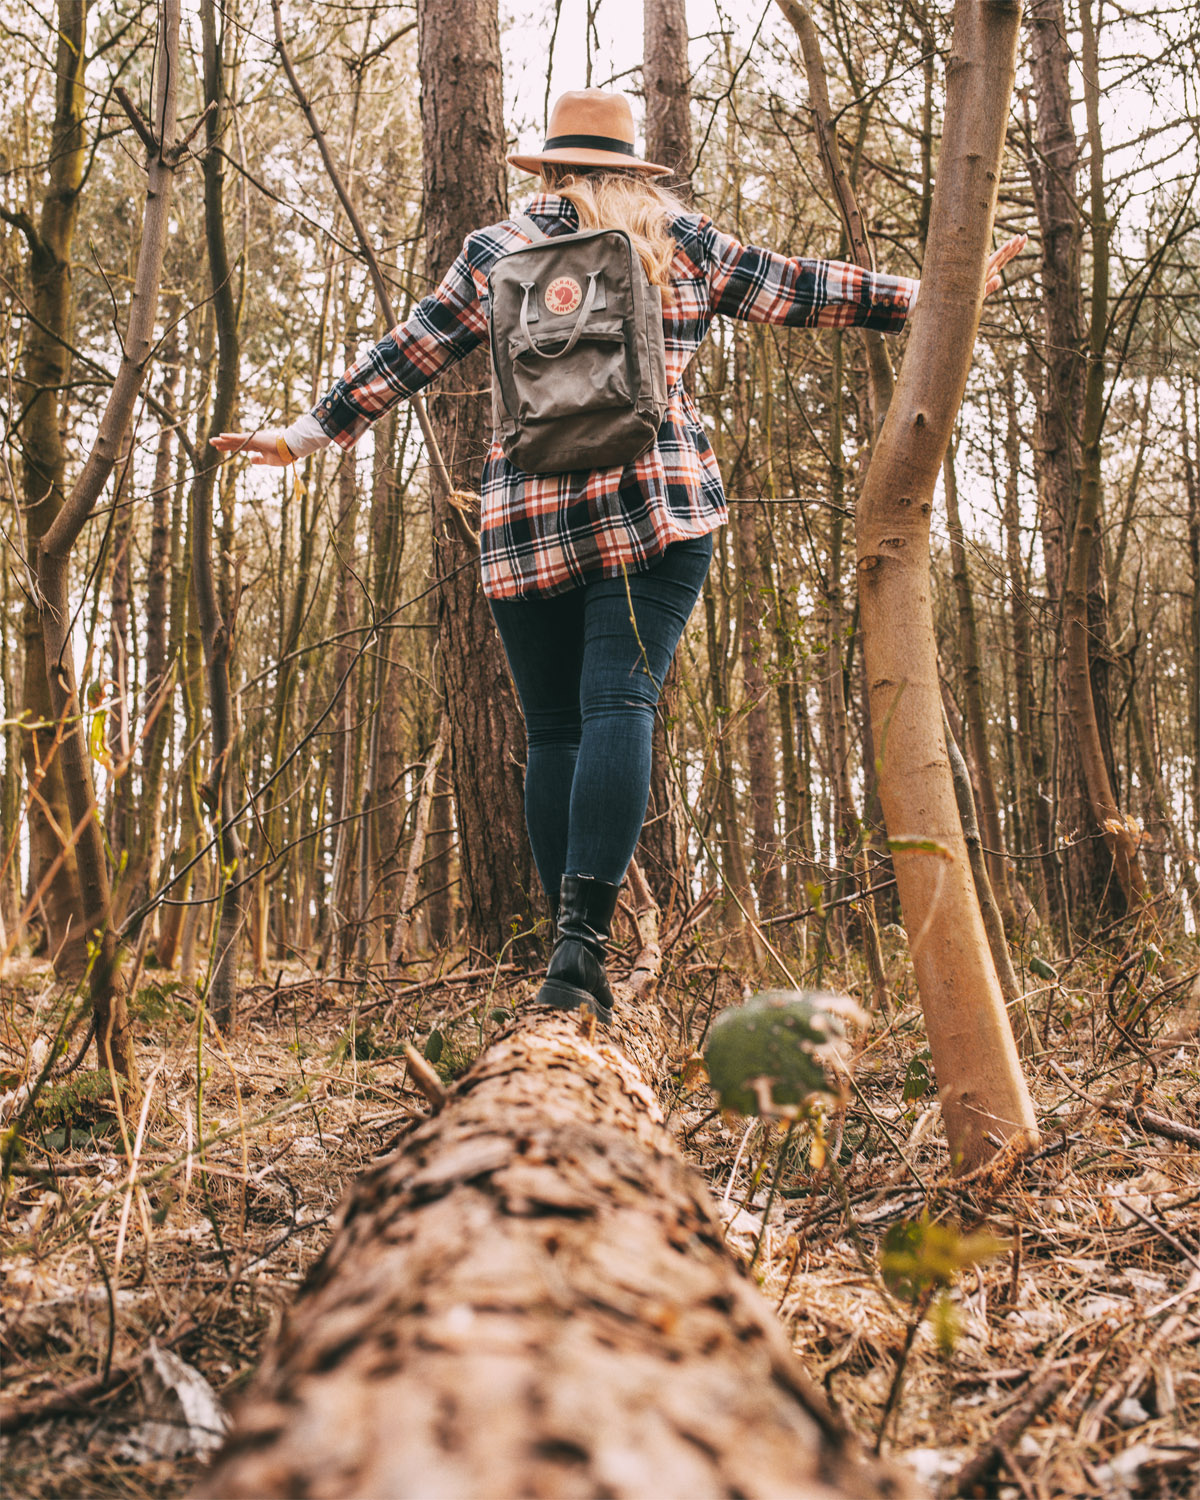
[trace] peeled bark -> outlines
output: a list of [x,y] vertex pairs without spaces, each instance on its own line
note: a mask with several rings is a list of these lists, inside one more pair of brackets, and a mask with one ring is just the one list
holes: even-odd
[[591,1044],[563,1019],[523,1020],[497,1040],[458,1085],[442,1113],[414,1130],[398,1152],[366,1174],[345,1201],[333,1242],[305,1286],[238,1417],[230,1443],[196,1492],[197,1500],[310,1497],[383,1500],[525,1500],[534,1496],[646,1500],[652,1496],[809,1500],[918,1494],[915,1483],[879,1463],[866,1463],[801,1373],[772,1312],[731,1257],[705,1188],[677,1155],[652,1094],[630,1059],[608,1043]]
[[879,763],[879,788],[953,1159],[967,1168],[986,1160],[998,1140],[1036,1141],[1035,1121],[976,899],[945,746],[930,590],[930,519],[936,482],[964,390],[982,303],[983,271],[992,228],[1021,9],[1016,0],[958,0],[948,66],[945,123],[920,300],[901,374],[869,467],[858,509],[857,554],[866,668]]

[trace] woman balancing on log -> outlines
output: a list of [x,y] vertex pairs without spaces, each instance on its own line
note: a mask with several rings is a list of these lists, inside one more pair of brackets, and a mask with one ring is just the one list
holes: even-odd
[[[256,464],[283,467],[333,442],[347,449],[386,411],[488,339],[492,357],[494,435],[481,482],[481,580],[515,681],[527,729],[526,821],[535,861],[555,917],[556,943],[536,1002],[547,1007],[589,1010],[607,1024],[614,1004],[604,961],[619,890],[639,837],[648,800],[653,722],[661,686],[710,564],[713,533],[728,517],[716,460],[682,379],[715,314],[787,326],[900,330],[916,301],[919,282],[837,262],[792,258],[738,242],[654,182],[671,170],[637,156],[631,107],[624,96],[590,88],[557,99],[543,150],[507,159],[541,178],[543,189],[520,214],[471,234],[442,282],[405,320],[351,367],[317,406],[284,430],[221,434],[212,441],[225,454],[248,450]],[[986,292],[1000,286],[999,270],[1024,246],[1020,236],[993,253],[986,270]]]

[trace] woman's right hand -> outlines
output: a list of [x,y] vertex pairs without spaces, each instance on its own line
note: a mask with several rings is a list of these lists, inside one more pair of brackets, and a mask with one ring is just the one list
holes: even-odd
[[251,434],[232,432],[225,432],[213,437],[210,442],[221,454],[249,453],[251,463],[257,466],[288,467],[295,459],[282,457],[279,441],[282,437],[282,430],[267,429]]

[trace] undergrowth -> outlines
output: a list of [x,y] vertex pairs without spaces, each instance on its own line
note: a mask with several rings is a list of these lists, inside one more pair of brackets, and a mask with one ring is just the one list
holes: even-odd
[[[660,986],[662,1020],[638,1048],[681,1146],[710,1182],[731,1244],[777,1309],[805,1366],[868,1446],[908,1457],[932,1488],[952,1495],[964,1465],[1004,1435],[972,1493],[1008,1496],[1190,1496],[1197,1485],[1200,1419],[1200,1151],[1151,1129],[1149,1116],[1200,1126],[1200,1013],[1186,945],[1128,963],[1095,949],[1039,975],[1024,966],[1033,1048],[1025,1063],[1044,1133],[1039,1153],[964,1178],[952,1176],[936,1103],[936,1083],[901,938],[885,932],[890,999],[853,1038],[854,1092],[801,1127],[720,1115],[698,1060],[716,1015],[755,986],[728,954],[688,939],[671,949]],[[255,1368],[266,1336],[325,1244],[344,1185],[426,1109],[405,1057],[410,1045],[452,1084],[532,988],[517,969],[449,969],[445,959],[420,980],[332,985],[294,969],[243,987],[239,1036],[219,1043],[187,986],[157,975],[134,998],[145,1105],[116,1116],[107,1077],[86,1064],[65,1078],[61,1019],[75,1004],[39,964],[12,965],[0,983],[0,1061],[8,1110],[0,1276],[8,1430],[2,1455],[8,1496],[182,1496],[199,1468],[197,1458],[149,1459],[138,1440],[148,1418],[138,1375],[151,1338],[197,1368],[229,1404]],[[83,1381],[76,1405],[50,1413],[49,1400]],[[862,1000],[864,976],[825,968]]]

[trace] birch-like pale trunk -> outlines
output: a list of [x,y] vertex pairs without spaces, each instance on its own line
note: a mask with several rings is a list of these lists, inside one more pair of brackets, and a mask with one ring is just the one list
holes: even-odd
[[966,384],[982,303],[984,267],[991,236],[1020,22],[1020,0],[957,0],[948,70],[945,122],[921,292],[904,365],[866,476],[857,517],[857,559],[866,667],[879,770],[879,787],[952,1156],[958,1167],[974,1167],[1006,1140],[1025,1146],[1037,1140],[1036,1124],[977,901],[945,746],[930,587],[930,523],[935,487]]

